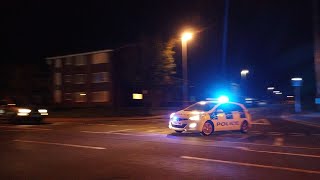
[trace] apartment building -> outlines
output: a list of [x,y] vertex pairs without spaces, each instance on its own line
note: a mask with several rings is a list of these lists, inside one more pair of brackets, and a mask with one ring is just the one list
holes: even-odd
[[51,57],[46,58],[46,59],[52,70],[52,93],[54,104],[55,104],[61,107],[81,107],[104,106],[111,106],[113,103],[113,81],[112,75],[113,70],[112,66],[113,50],[103,50],[97,51],[61,56]]

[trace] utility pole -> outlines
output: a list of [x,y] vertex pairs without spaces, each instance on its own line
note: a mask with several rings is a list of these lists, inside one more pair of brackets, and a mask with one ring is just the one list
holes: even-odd
[[222,73],[224,81],[226,81],[226,68],[227,52],[228,42],[227,44],[228,38],[228,24],[229,8],[229,0],[225,0],[224,3],[225,1],[224,7],[225,5],[224,13],[224,17],[223,34],[222,51]]

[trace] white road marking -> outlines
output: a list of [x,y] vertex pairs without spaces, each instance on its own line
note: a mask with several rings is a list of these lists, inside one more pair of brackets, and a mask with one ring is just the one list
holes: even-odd
[[[251,145],[260,146],[275,147],[276,145],[267,144],[257,143],[251,143],[241,142],[225,141],[215,141],[217,142],[221,142],[233,144],[238,144]],[[303,149],[314,150],[320,150],[320,147],[312,147],[296,146],[278,146],[276,147],[287,148]]]
[[249,131],[249,134],[257,134],[255,135],[263,134],[263,132],[259,131]]
[[52,130],[52,129],[36,127],[32,126],[0,126],[0,128],[5,128],[16,129],[17,131],[20,130]]
[[284,138],[275,138],[273,145],[278,146],[282,146],[284,141]]
[[299,120],[290,120],[289,117],[285,116],[281,116],[282,119],[286,121],[292,122],[305,125],[315,127],[320,128],[320,125],[318,124],[307,122],[306,122]]
[[268,132],[269,135],[279,136],[284,134],[283,133],[279,132]]
[[239,162],[229,161],[214,159],[210,159],[197,157],[185,156],[180,156],[180,158],[184,159],[195,160],[211,162],[223,163],[226,164],[237,165],[251,167],[265,168],[268,169],[282,170],[294,172],[298,172],[312,174],[320,174],[320,171],[316,171],[303,169],[290,168],[288,167],[274,166],[258,164],[248,163]]
[[305,154],[291,153],[282,152],[276,151],[265,151],[255,150],[245,147],[237,147],[237,149],[240,149],[246,151],[256,152],[261,153],[276,154],[284,155],[295,156],[307,157],[316,158],[320,158],[320,155]]
[[289,133],[289,136],[305,136],[305,134],[301,133]]
[[86,133],[90,133],[105,134],[110,134],[120,132],[130,131],[134,129],[122,129],[122,130],[108,131],[80,131]]
[[79,148],[94,149],[100,150],[107,149],[103,147],[89,146],[82,145],[70,144],[61,143],[49,142],[39,141],[23,140],[17,139],[13,141],[18,142],[28,143],[43,144],[52,145],[63,146],[74,147]]
[[260,119],[252,121],[252,124],[261,125],[271,125],[270,121],[266,119]]

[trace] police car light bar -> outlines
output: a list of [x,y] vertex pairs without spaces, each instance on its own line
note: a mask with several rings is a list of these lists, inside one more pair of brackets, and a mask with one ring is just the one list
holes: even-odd
[[229,102],[229,98],[226,96],[220,96],[218,99],[219,103],[225,103]]

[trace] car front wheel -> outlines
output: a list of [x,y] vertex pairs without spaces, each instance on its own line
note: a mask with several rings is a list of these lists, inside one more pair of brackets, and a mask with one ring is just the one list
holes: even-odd
[[206,121],[203,126],[202,129],[201,134],[205,136],[208,136],[212,134],[214,130],[214,127],[212,122],[210,121]]

